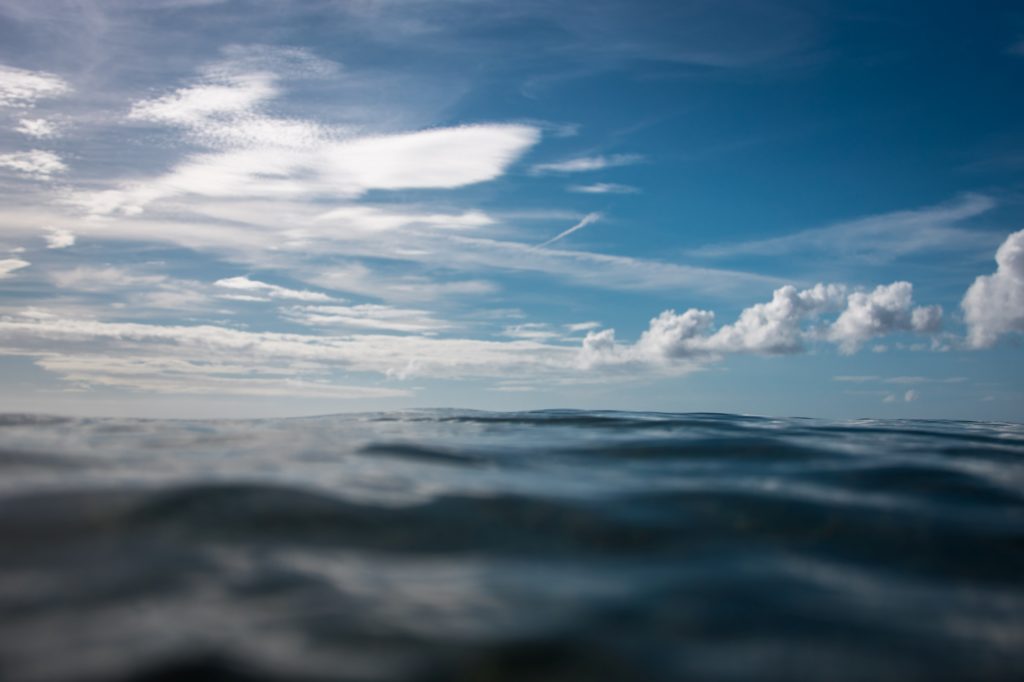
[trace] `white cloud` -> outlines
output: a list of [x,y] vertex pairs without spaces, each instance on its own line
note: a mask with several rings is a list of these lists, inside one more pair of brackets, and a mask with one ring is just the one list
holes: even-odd
[[983,348],[992,346],[1005,334],[1024,331],[1024,229],[1009,235],[996,252],[997,270],[991,275],[977,277],[966,293],[961,303],[968,329],[967,343],[974,348]]
[[602,155],[587,157],[580,157],[557,162],[537,164],[532,167],[532,171],[536,173],[567,173],[593,171],[614,167],[636,164],[643,161],[643,156],[635,154],[616,154],[606,156]]
[[0,280],[10,276],[14,272],[20,269],[30,266],[31,262],[16,258],[10,258],[6,259],[0,259]]
[[58,288],[81,292],[97,293],[121,290],[136,291],[166,284],[170,280],[166,275],[140,272],[135,269],[112,266],[79,266],[70,270],[60,270],[49,273],[49,277]]
[[468,211],[458,214],[433,212],[429,213],[423,212],[405,211],[365,205],[346,205],[320,214],[314,217],[312,222],[319,227],[333,231],[344,230],[349,233],[373,233],[397,230],[412,227],[420,227],[462,230],[476,228],[493,224],[494,220],[484,213],[476,210]]
[[601,327],[601,323],[596,321],[585,321],[585,322],[565,324],[564,326],[567,330],[571,332],[590,331]]
[[135,103],[128,114],[129,120],[143,121],[188,126],[200,125],[212,117],[219,115],[250,112],[259,104],[279,94],[273,83],[276,79],[270,74],[236,75],[227,82],[198,85],[179,89],[172,93],[155,99],[145,100]]
[[39,150],[33,150],[25,152],[17,152],[0,155],[0,167],[6,167],[27,175],[43,179],[49,178],[52,174],[66,171],[67,167],[58,155],[52,152]]
[[60,77],[50,73],[39,71],[31,71],[0,65],[0,106],[11,107],[27,107],[32,105],[39,99],[54,97],[66,94],[72,90],[69,84]]
[[990,197],[977,194],[967,194],[952,202],[915,210],[893,212],[840,223],[822,228],[807,230],[784,236],[738,243],[710,245],[690,251],[693,255],[709,257],[760,256],[779,256],[794,253],[827,252],[869,261],[884,262],[914,252],[938,249],[977,248],[979,243],[984,244],[988,235],[956,226],[962,222],[991,210],[996,204]]
[[941,319],[941,307],[913,308],[912,285],[908,282],[896,282],[889,285],[880,285],[871,292],[855,292],[850,294],[846,308],[830,328],[827,335],[829,339],[837,343],[844,354],[855,353],[862,344],[873,338],[901,331],[914,331],[920,333],[932,333],[938,330]]
[[59,133],[59,129],[53,122],[43,118],[31,119],[23,119],[19,120],[18,125],[15,130],[25,135],[36,138],[50,138],[57,137]]
[[62,230],[54,230],[45,236],[46,243],[48,249],[60,249],[67,248],[74,245],[76,241],[75,235],[71,232],[67,230]]
[[513,338],[526,339],[541,341],[560,339],[563,335],[553,330],[545,323],[523,323],[506,326],[501,335]]
[[615,183],[595,183],[586,185],[573,185],[568,187],[569,191],[580,193],[597,194],[627,194],[639,192],[637,188],[632,186]]
[[432,333],[446,329],[450,325],[433,317],[428,311],[375,304],[362,304],[351,306],[332,305],[318,306],[294,306],[283,311],[286,318],[304,325],[319,328],[375,329],[385,331],[408,333]]
[[[245,331],[212,325],[189,326],[107,322],[77,317],[64,317],[44,311],[28,310],[14,316],[0,317],[0,339],[7,352],[43,358],[109,355],[145,368],[152,362],[176,361],[174,372],[164,366],[150,367],[136,377],[137,386],[144,386],[146,377],[164,379],[171,374],[183,381],[192,375],[205,374],[207,366],[235,366],[239,372],[284,372],[299,381],[333,372],[366,373],[382,377],[400,374],[450,379],[469,378],[512,378],[570,371],[576,350],[527,340],[493,341],[413,335],[389,335],[373,334],[334,336]],[[79,362],[76,372],[89,371],[89,361]],[[94,376],[101,377],[111,374],[98,367]]]
[[751,352],[773,354],[797,353],[803,349],[803,334],[800,326],[803,321],[837,309],[842,303],[846,290],[845,286],[833,284],[818,284],[814,287],[801,291],[792,286],[785,286],[775,290],[771,302],[757,304],[742,311],[737,321],[732,325],[727,325],[714,334],[709,341],[714,350],[729,352]]
[[427,189],[452,189],[495,179],[527,149],[539,141],[538,129],[516,124],[480,124],[326,142],[309,149],[275,149],[260,146],[192,156],[165,175],[150,180],[122,185],[119,189],[79,194],[76,202],[96,214],[126,213],[136,215],[157,199],[192,196],[236,199],[355,198],[370,190]]
[[323,293],[306,290],[295,290],[251,279],[243,276],[222,279],[214,282],[214,286],[237,291],[250,292],[249,300],[289,299],[307,301],[319,301],[323,302],[332,301],[331,297]]
[[313,121],[276,118],[263,112],[265,105],[281,94],[280,82],[286,78],[291,83],[297,78],[324,78],[337,73],[337,65],[315,57],[307,51],[296,48],[275,48],[264,46],[230,46],[224,50],[226,58],[203,69],[203,76],[198,82],[156,98],[135,102],[128,115],[129,121],[154,123],[186,128],[195,141],[210,147],[226,149],[255,147],[310,149],[329,139],[340,130],[328,129]]
[[562,239],[567,236],[592,224],[602,219],[603,215],[598,212],[593,212],[587,214],[579,221],[571,227],[539,245],[539,247],[545,247]]
[[[680,314],[668,309],[652,320],[635,344],[618,344],[613,330],[591,331],[583,341],[579,362],[584,367],[633,363],[666,364],[682,359],[694,359],[705,363],[721,355],[735,353],[749,353],[769,355],[798,353],[804,351],[806,342],[826,338],[839,344],[841,352],[852,353],[866,340],[875,336],[901,331],[929,332],[938,312],[930,309],[917,320],[929,328],[915,328],[910,285],[904,281],[885,286],[879,286],[872,293],[855,292],[848,294],[844,285],[822,284],[803,290],[787,285],[776,290],[771,301],[753,305],[743,310],[735,322],[713,330],[715,316],[714,312],[692,308]],[[826,333],[805,324],[825,314],[843,310]],[[869,381],[877,377],[840,377],[836,380]]]

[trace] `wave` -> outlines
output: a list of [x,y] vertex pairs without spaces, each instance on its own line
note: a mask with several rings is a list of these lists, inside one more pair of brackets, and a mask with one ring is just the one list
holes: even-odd
[[1014,424],[908,421],[835,422],[722,415],[559,411],[516,413],[419,411],[280,420],[222,421],[97,420],[0,415],[0,669],[10,680],[638,680],[1010,680],[1024,677],[1024,430]]

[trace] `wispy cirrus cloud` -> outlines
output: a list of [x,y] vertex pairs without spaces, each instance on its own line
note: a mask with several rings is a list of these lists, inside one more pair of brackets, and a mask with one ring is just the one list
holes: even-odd
[[587,214],[579,221],[571,227],[567,229],[539,245],[539,247],[545,247],[558,241],[602,219],[604,215],[598,212],[592,212]]
[[962,223],[988,212],[997,205],[993,198],[979,194],[966,194],[950,202],[914,210],[892,212],[781,236],[729,244],[716,244],[689,250],[690,255],[711,258],[726,258],[746,256],[773,257],[797,253],[839,253],[846,257],[867,261],[884,262],[912,253],[935,250],[984,247],[993,240],[991,234],[962,227]]
[[567,189],[572,192],[590,194],[628,194],[637,193],[641,190],[632,186],[615,183],[605,183],[603,182],[584,185],[570,185]]
[[296,290],[256,280],[243,276],[220,279],[214,282],[214,286],[236,292],[241,292],[248,296],[250,300],[268,301],[272,299],[287,299],[304,301],[327,302],[333,299],[329,296],[321,292],[316,292],[308,290]]
[[407,333],[431,334],[450,328],[450,323],[436,319],[431,313],[425,310],[373,304],[346,305],[317,305],[293,306],[282,311],[285,318],[303,325],[323,329],[375,330]]
[[531,171],[538,174],[547,173],[573,173],[594,171],[640,163],[645,159],[642,155],[634,154],[614,154],[571,158],[562,161],[536,164],[531,167]]

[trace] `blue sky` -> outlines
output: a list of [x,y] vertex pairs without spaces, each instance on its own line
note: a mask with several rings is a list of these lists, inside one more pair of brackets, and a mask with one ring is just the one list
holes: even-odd
[[515,409],[555,407],[734,412],[778,415],[1024,419],[1024,89],[1024,10],[1015,2],[616,1],[387,0],[276,2],[193,0],[1,1],[0,22],[0,410],[156,416],[266,416],[433,406]]

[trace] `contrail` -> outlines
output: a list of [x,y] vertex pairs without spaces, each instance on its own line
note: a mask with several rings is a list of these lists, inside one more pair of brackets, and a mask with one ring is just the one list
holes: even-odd
[[545,247],[601,219],[604,216],[598,212],[592,212],[583,217],[578,223],[554,237],[543,243],[538,245],[538,248]]

